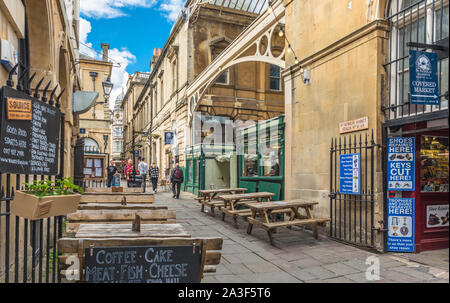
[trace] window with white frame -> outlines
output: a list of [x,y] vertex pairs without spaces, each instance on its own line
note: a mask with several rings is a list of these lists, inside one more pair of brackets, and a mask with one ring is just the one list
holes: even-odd
[[393,119],[426,113],[440,110],[448,108],[448,100],[443,96],[448,90],[448,67],[449,63],[448,58],[441,58],[438,63],[438,73],[440,100],[440,105],[422,105],[410,104],[409,77],[409,50],[425,50],[407,46],[407,42],[412,42],[428,44],[436,44],[449,37],[449,0],[391,0],[389,5],[388,18],[392,25],[390,33],[389,49],[390,61],[387,65],[389,78],[389,101],[388,105],[389,115],[389,119]]
[[270,89],[273,90],[281,90],[281,71],[279,66],[270,64],[269,77],[270,85]]

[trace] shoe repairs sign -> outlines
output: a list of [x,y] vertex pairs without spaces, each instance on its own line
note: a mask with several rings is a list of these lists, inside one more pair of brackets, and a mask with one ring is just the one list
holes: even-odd
[[414,238],[414,228],[415,224],[414,219],[414,205],[415,203],[414,198],[389,198],[388,201],[388,251],[405,252],[414,252],[415,241]]
[[392,137],[388,139],[388,154],[387,152],[388,159],[387,163],[388,167],[387,181],[388,185],[388,191],[415,191],[415,137]]

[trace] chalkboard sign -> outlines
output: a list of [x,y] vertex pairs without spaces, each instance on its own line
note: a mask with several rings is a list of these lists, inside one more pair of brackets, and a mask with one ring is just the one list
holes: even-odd
[[125,247],[103,247],[85,248],[84,272],[85,282],[98,283],[200,283],[201,253],[200,246],[143,246],[141,247],[131,246]]
[[55,175],[58,171],[58,161],[60,121],[60,111],[55,107],[42,102],[22,92],[13,89],[9,87],[2,87],[0,95],[0,107],[1,111],[0,132],[0,169],[2,173],[30,174],[43,175]]

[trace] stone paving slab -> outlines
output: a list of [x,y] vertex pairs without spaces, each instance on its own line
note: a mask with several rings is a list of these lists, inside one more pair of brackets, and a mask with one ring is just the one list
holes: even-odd
[[[170,209],[176,210],[177,221],[193,236],[223,237],[223,244],[221,262],[217,265],[215,273],[206,273],[202,283],[283,283],[359,283],[400,283],[422,282],[429,283],[449,283],[448,266],[448,250],[432,251],[419,254],[382,254],[361,249],[331,240],[325,234],[321,234],[318,240],[314,239],[310,230],[295,227],[291,229],[279,228],[274,235],[274,246],[270,245],[266,231],[259,228],[254,228],[251,235],[246,234],[247,223],[241,219],[237,219],[237,227],[235,227],[231,218],[227,216],[224,223],[221,219],[221,213],[217,210],[216,215],[212,216],[208,213],[201,213],[199,203],[192,199],[193,195],[182,192],[180,199],[172,199],[170,192],[160,192],[155,195],[155,205],[166,205]],[[370,255],[378,258],[380,265],[380,280],[368,281],[366,277],[366,272],[370,265],[365,262]]]

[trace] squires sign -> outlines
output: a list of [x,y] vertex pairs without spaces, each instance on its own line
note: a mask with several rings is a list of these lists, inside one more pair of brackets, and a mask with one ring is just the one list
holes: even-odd
[[86,248],[85,253],[85,281],[93,283],[196,283],[200,282],[200,273],[201,257],[200,246],[148,246],[136,247],[130,246],[128,247],[108,247]]
[[29,174],[42,175],[55,175],[58,171],[58,153],[60,120],[60,111],[56,108],[29,96],[23,92],[17,91],[9,87],[2,87],[0,91],[0,166],[3,173]]

